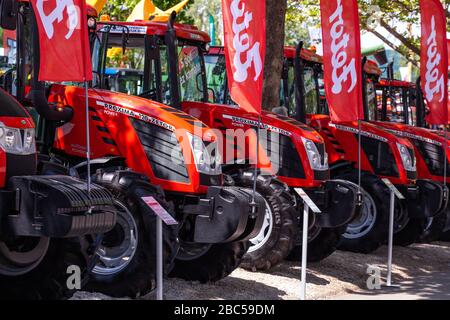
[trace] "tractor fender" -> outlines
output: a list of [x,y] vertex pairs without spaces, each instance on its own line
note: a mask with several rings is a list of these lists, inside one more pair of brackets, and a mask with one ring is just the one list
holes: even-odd
[[350,222],[359,212],[361,208],[361,202],[358,195],[359,187],[354,183],[344,180],[328,180],[318,189],[310,189],[304,190],[317,205],[321,211],[316,217],[318,226],[325,228],[334,228],[344,226]]
[[428,217],[433,217],[440,213],[445,208],[448,201],[448,189],[444,184],[430,180],[424,179],[418,179],[414,186],[410,186],[399,188],[406,197],[406,202],[408,210],[408,215],[413,218]]

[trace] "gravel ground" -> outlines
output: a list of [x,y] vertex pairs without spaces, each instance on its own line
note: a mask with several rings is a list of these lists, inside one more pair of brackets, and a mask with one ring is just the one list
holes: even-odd
[[[165,281],[165,298],[175,300],[195,300],[212,299],[217,300],[262,299],[299,299],[300,285],[300,270],[299,263],[285,262],[266,272],[249,272],[242,269],[238,269],[225,279],[213,284],[202,284],[175,279],[169,279]],[[368,292],[366,282],[368,278],[367,270],[369,266],[380,267],[383,280],[386,274],[387,247],[382,247],[375,252],[367,255],[338,251],[323,261],[308,266],[307,281],[307,299],[331,299],[348,294]],[[394,247],[393,262],[393,283],[399,283],[419,277],[424,277],[436,272],[450,272],[450,243],[437,242],[432,244],[416,244],[406,248],[400,247]],[[78,292],[73,299],[102,300],[111,298],[97,293]]]

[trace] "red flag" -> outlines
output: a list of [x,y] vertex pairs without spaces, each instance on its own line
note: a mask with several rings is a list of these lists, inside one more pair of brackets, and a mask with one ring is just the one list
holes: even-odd
[[447,48],[448,62],[448,66],[450,70],[450,39],[448,39],[447,42]]
[[92,80],[92,73],[88,37],[86,7],[85,0],[31,0],[38,27],[39,35],[40,57],[40,68],[38,77],[39,81],[53,81],[57,82],[66,81],[76,81],[80,82],[85,81]]
[[264,62],[266,42],[266,18],[265,1],[245,0],[222,0],[225,50],[229,91],[232,98],[240,107],[248,111],[261,113]]
[[330,110],[331,119],[336,122],[353,121],[364,118],[362,92],[362,62],[358,8],[356,0],[320,0],[323,47],[323,58],[325,87],[326,95]]
[[446,18],[444,10],[439,0],[420,0],[421,20],[421,85],[424,97],[430,111],[426,118],[427,122],[431,124],[440,125],[449,123],[447,100],[448,94],[447,90],[448,72],[448,60],[446,30]]

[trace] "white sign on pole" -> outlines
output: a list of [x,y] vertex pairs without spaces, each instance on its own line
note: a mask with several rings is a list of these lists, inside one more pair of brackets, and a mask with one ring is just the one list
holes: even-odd
[[394,224],[395,202],[395,197],[401,200],[406,199],[400,192],[392,183],[389,179],[383,178],[382,180],[390,190],[390,212],[389,221],[388,244],[388,256],[387,267],[388,271],[387,276],[387,286],[392,288],[392,264],[393,244]]
[[393,191],[397,198],[401,200],[404,200],[405,198],[401,192],[396,188],[388,178],[383,178],[382,180],[391,191]]
[[306,300],[306,279],[307,257],[308,240],[309,218],[309,212],[310,208],[315,214],[321,213],[321,210],[317,206],[302,188],[295,188],[296,193],[301,197],[304,203],[303,218],[302,246],[301,276],[301,285],[300,300]]
[[167,211],[164,207],[162,207],[160,203],[153,197],[151,196],[147,196],[149,197],[142,197],[142,199],[158,217],[160,217],[165,224],[168,225],[177,225],[178,223]]
[[167,211],[153,196],[149,196],[147,197],[143,197],[141,198],[157,216],[156,233],[156,300],[163,300],[163,234],[162,221],[167,225],[174,225],[179,224]]
[[294,189],[296,192],[302,199],[307,206],[315,213],[321,213],[321,211],[317,206],[302,188],[294,188]]

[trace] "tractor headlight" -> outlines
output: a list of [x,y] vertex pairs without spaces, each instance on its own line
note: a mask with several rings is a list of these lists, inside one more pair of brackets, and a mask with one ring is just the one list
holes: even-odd
[[0,124],[0,146],[5,152],[13,154],[26,155],[31,154],[36,152],[34,134],[35,136],[35,129],[24,129],[22,130],[15,128],[8,127],[1,123]]
[[303,143],[311,166],[313,170],[328,170],[328,156],[326,152],[324,152],[324,159],[322,159],[322,157],[314,142],[306,138],[302,137],[301,138]]
[[200,137],[188,133],[189,141],[192,149],[194,161],[197,169],[201,173],[211,175],[217,175],[222,173],[221,168],[219,150],[217,150],[216,145],[212,142],[208,145],[212,148],[207,148],[207,147]]
[[403,165],[406,171],[416,171],[416,160],[414,155],[411,155],[408,149],[405,145],[398,143],[397,142],[397,147],[400,153],[402,160]]

